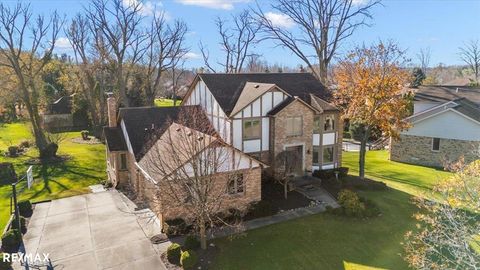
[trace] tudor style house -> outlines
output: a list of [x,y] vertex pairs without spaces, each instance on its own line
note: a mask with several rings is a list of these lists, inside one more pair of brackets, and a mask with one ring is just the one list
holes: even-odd
[[290,168],[292,174],[299,175],[309,174],[315,170],[331,169],[339,167],[341,162],[342,125],[338,109],[326,101],[329,97],[327,89],[309,73],[255,73],[233,74],[212,74],[198,74],[184,98],[181,105],[200,105],[204,110],[218,132],[225,141],[241,151],[262,161],[270,166],[267,172],[277,176],[284,173],[285,161],[277,158],[283,152],[293,152],[300,159],[294,168]]
[[462,155],[467,163],[479,158],[480,152],[480,89],[462,86],[421,86],[415,91],[414,102],[414,114],[406,119],[412,125],[408,130],[401,132],[399,140],[391,140],[390,160],[429,166],[442,167],[451,162],[456,162]]
[[[162,107],[120,108],[117,114],[115,97],[107,98],[109,125],[103,129],[107,147],[107,169],[109,178],[114,186],[130,185],[139,196],[157,207],[150,206],[162,220],[188,215],[179,207],[173,207],[163,200],[162,190],[159,185],[166,175],[154,170],[160,159],[155,159],[152,145],[157,145],[156,149],[162,149],[162,136],[175,125],[175,130],[191,129],[195,132],[207,132],[196,126],[192,126],[179,120],[179,115],[187,113],[194,121],[205,117],[205,123],[214,131],[200,136],[213,138],[226,147],[231,156],[232,164],[228,165],[226,171],[218,172],[218,186],[222,192],[234,193],[225,207],[244,209],[254,202],[261,200],[261,176],[262,172],[281,178],[287,174],[301,176],[310,174],[315,170],[333,169],[341,166],[342,125],[338,109],[326,101],[330,97],[325,87],[309,73],[254,73],[250,74],[197,74],[180,107]],[[236,177],[234,182],[224,175],[241,174],[243,179]],[[173,170],[185,170],[179,167]],[[162,153],[169,154],[164,149]]]

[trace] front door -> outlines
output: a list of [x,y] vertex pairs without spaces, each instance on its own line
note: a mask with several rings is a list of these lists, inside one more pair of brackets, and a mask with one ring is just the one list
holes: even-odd
[[293,174],[299,176],[299,175],[303,175],[303,145],[298,145],[300,146],[296,146],[286,147],[287,156],[286,157],[286,170],[287,174]]

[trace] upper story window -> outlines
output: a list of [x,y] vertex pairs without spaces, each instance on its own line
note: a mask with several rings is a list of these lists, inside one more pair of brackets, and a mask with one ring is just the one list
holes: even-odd
[[227,186],[227,192],[232,195],[234,194],[243,193],[244,191],[244,183],[243,174],[235,174],[230,176],[230,179]]
[[301,136],[303,132],[303,120],[301,116],[297,116],[295,117],[290,117],[286,118],[286,135],[289,136]]
[[432,151],[439,151],[440,149],[440,138],[432,138]]
[[324,146],[323,149],[323,164],[329,163],[333,163],[334,161],[334,147],[332,146]]
[[321,132],[321,117],[319,116],[315,116],[317,117],[314,117],[313,129],[313,133],[316,134],[322,133]]
[[127,157],[125,153],[121,153],[123,154],[120,154],[120,170],[126,170],[127,168]]
[[335,128],[335,119],[334,115],[326,115],[325,118],[324,127],[324,131],[333,131]]
[[260,139],[261,135],[261,124],[260,119],[251,119],[247,120],[243,120],[243,139],[246,140]]

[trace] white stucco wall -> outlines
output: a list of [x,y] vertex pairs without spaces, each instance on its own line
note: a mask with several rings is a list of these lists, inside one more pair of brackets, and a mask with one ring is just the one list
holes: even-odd
[[[287,97],[282,91],[271,91],[265,93],[232,117],[233,119],[232,135],[233,139],[233,144],[236,148],[248,153],[250,153],[269,150],[269,118],[266,114],[270,111]],[[262,136],[262,140],[257,140],[243,141],[243,137],[242,118],[258,117],[261,118]]]
[[190,95],[184,100],[184,104],[189,105],[200,105],[204,110],[207,114],[214,127],[224,140],[228,143],[230,143],[231,124],[228,120],[226,115],[206,85],[203,81],[199,80],[194,87]]
[[408,135],[431,137],[462,140],[476,141],[480,141],[480,124],[468,119],[454,111],[449,110],[418,122],[413,124],[413,126],[408,130],[401,133]]

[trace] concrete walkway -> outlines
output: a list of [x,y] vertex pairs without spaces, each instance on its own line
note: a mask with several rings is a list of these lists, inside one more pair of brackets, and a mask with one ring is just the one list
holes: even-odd
[[[146,211],[134,211],[135,205],[122,194],[114,190],[106,191],[61,199],[36,205],[28,226],[28,231],[24,237],[26,253],[48,253],[55,269],[86,269],[90,270],[99,269],[166,269],[157,250],[150,242],[150,237],[160,232],[160,228],[155,223],[151,214]],[[25,269],[17,265],[14,269]],[[47,269],[43,266],[39,268],[31,267],[37,269]]]

